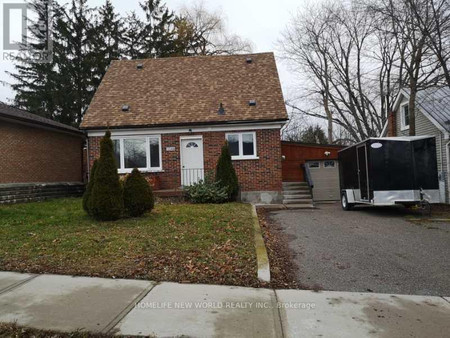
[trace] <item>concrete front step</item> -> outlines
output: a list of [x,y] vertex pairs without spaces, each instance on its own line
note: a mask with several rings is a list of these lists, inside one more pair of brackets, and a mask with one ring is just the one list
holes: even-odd
[[308,184],[305,182],[283,182],[282,186],[284,187],[282,188],[302,187],[309,188]]
[[309,194],[289,194],[283,193],[283,198],[286,199],[312,199],[312,196]]
[[313,203],[312,199],[284,199],[283,202],[283,204],[313,204]]
[[285,181],[281,183],[284,185],[282,186],[293,185],[303,185],[307,186],[307,182],[301,181],[295,181],[291,182],[289,181]]
[[310,189],[307,189],[295,188],[293,189],[283,189],[283,193],[296,194],[310,194]]

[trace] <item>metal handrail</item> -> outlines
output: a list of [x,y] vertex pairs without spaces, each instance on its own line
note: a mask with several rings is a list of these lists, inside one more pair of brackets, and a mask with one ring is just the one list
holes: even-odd
[[182,168],[182,180],[183,178],[182,185],[185,186],[189,186],[195,183],[197,183],[201,180],[204,180],[204,168],[190,168],[188,169]]
[[309,166],[307,164],[303,164],[300,166],[302,166],[304,173],[304,178],[305,178],[308,185],[312,190],[314,188],[314,184],[310,171]]

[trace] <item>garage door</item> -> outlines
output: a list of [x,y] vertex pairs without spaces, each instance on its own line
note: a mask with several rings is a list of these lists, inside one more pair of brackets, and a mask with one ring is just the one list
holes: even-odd
[[314,201],[334,201],[340,199],[339,188],[339,176],[338,161],[332,160],[321,160],[319,161],[308,161],[307,163],[309,167],[313,182],[314,186],[313,191],[313,197]]

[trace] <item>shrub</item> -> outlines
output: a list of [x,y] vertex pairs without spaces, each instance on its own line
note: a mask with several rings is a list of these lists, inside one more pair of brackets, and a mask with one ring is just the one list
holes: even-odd
[[225,142],[220,155],[216,168],[216,181],[220,187],[226,188],[228,200],[235,200],[237,197],[239,189],[238,180],[235,170],[233,166],[229,149],[227,141]]
[[134,217],[143,215],[144,213],[153,209],[154,205],[154,199],[152,189],[149,184],[146,180],[142,175],[139,170],[135,168],[130,175],[128,175],[124,183],[124,192],[123,190],[124,206],[126,211],[129,215]]
[[227,187],[220,186],[220,182],[216,182],[208,175],[205,179],[200,181],[197,183],[192,185],[185,188],[188,199],[194,203],[224,203],[229,199],[228,194]]
[[91,169],[89,180],[88,185],[87,183],[86,189],[83,195],[82,205],[85,212],[91,215],[90,204],[90,200],[94,183],[94,178],[95,174],[98,164],[98,160],[95,160]]
[[110,137],[111,135],[110,131],[107,131],[102,139],[100,143],[100,156],[94,177],[94,181],[90,199],[91,211],[92,216],[99,220],[117,220],[123,215],[123,197],[121,185],[119,181],[119,176],[117,172],[117,167],[113,151],[113,144]]

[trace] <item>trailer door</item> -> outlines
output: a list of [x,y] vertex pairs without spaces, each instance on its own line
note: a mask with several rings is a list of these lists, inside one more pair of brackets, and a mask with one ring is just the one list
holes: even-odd
[[369,186],[368,173],[367,154],[367,150],[365,144],[358,147],[357,148],[358,171],[359,184],[360,192],[360,196],[361,200],[369,201]]

